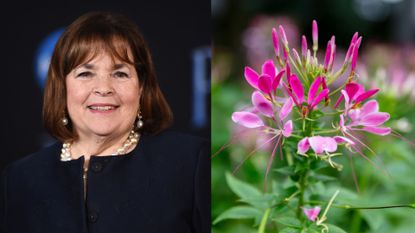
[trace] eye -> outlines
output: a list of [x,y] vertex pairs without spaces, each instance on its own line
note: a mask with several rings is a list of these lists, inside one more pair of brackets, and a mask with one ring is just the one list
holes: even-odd
[[113,76],[117,78],[129,78],[129,75],[127,73],[120,71],[118,71],[114,73]]
[[83,78],[91,77],[93,75],[92,72],[86,71],[84,72],[79,73],[76,77]]

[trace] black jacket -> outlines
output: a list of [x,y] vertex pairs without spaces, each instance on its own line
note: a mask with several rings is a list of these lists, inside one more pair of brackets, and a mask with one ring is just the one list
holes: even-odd
[[84,158],[65,162],[60,161],[61,143],[57,143],[38,152],[25,157],[13,163],[4,170],[1,187],[0,218],[0,233],[7,233],[148,233],[206,233],[210,232],[210,174],[209,143],[198,138],[177,133],[167,132],[154,136],[142,136],[138,145],[132,152],[121,156],[91,156],[89,166],[86,201],[84,197],[82,173]]

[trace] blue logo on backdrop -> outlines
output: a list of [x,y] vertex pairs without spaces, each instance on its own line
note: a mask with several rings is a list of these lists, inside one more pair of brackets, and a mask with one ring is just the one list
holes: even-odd
[[49,34],[40,44],[35,54],[34,69],[38,85],[43,89],[46,79],[49,66],[54,47],[64,30],[63,28],[56,30]]
[[192,56],[193,74],[192,73],[193,86],[192,91],[193,89],[192,123],[193,127],[198,128],[202,128],[208,126],[208,114],[207,109],[209,108],[208,103],[208,95],[210,91],[210,61],[212,56],[210,47],[206,46],[207,47],[201,47],[193,50]]

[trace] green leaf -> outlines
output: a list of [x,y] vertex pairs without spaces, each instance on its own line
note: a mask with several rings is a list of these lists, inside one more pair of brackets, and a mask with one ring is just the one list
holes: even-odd
[[325,224],[328,226],[329,230],[330,233],[345,233],[347,232],[342,229],[334,225],[329,224]]
[[274,171],[275,171],[282,174],[287,175],[293,175],[295,174],[294,169],[294,167],[292,166],[284,166],[286,167],[277,168],[279,169],[274,169]]
[[314,171],[319,171],[317,170],[323,169],[329,167],[329,164],[325,162],[318,160],[312,160],[311,164],[310,165],[310,169]]
[[295,169],[295,173],[298,173],[309,169],[308,165],[305,163],[297,163]]
[[226,179],[229,186],[232,191],[242,199],[248,200],[249,199],[262,197],[262,193],[256,188],[236,178],[232,175],[228,173],[226,175]]
[[277,221],[279,223],[289,227],[296,228],[301,228],[302,226],[301,222],[297,219],[292,217],[278,217],[273,220]]
[[312,174],[311,177],[312,177],[314,181],[324,181],[322,182],[337,180],[337,178],[336,177],[320,174]]
[[283,233],[300,233],[300,230],[293,228],[288,227],[286,228],[285,228],[278,232]]
[[265,209],[272,205],[272,201],[276,199],[275,195],[271,194],[266,194],[259,197],[243,198],[239,200],[239,201],[247,203],[257,208],[261,209]]
[[248,219],[252,218],[254,219],[262,216],[262,212],[259,210],[253,207],[247,206],[238,206],[230,208],[221,214],[214,220],[213,224],[217,224],[217,223],[226,219]]

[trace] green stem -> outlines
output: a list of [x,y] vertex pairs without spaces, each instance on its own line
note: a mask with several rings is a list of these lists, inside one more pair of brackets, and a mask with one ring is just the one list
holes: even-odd
[[258,233],[265,233],[266,224],[269,216],[270,214],[271,209],[269,208],[267,208],[261,220],[260,227],[259,225]]
[[351,222],[350,232],[353,233],[359,233],[360,231],[360,227],[362,218],[361,217],[359,212],[358,211],[354,211],[353,216]]
[[334,75],[330,77],[330,80],[328,80],[328,85],[330,85],[332,83],[341,75],[346,71],[347,65],[343,65],[341,69],[334,74]]
[[321,134],[330,133],[334,133],[340,131],[337,129],[333,129],[329,130],[324,130],[312,132],[315,134]]
[[[356,206],[337,204],[332,204],[332,206],[336,208],[349,209],[357,209],[368,210],[379,209],[398,208],[408,208],[415,209],[415,204],[399,204],[395,205],[377,206]],[[309,201],[304,204],[323,204],[326,202],[320,201]]]
[[309,82],[302,72],[301,71],[296,64],[294,60],[291,56],[289,52],[287,52],[288,57],[291,62],[291,63],[294,67],[297,72],[300,76],[303,81],[304,81],[308,86]]
[[299,186],[299,190],[298,203],[297,210],[296,214],[299,219],[302,217],[302,208],[304,205],[304,195],[306,187],[307,169],[306,171],[301,173],[300,175]]
[[324,212],[321,217],[321,219],[325,220],[323,219],[325,219],[328,212],[328,211],[333,203],[334,200],[337,196],[339,192],[339,190],[336,190],[336,191],[332,197],[331,198]]

